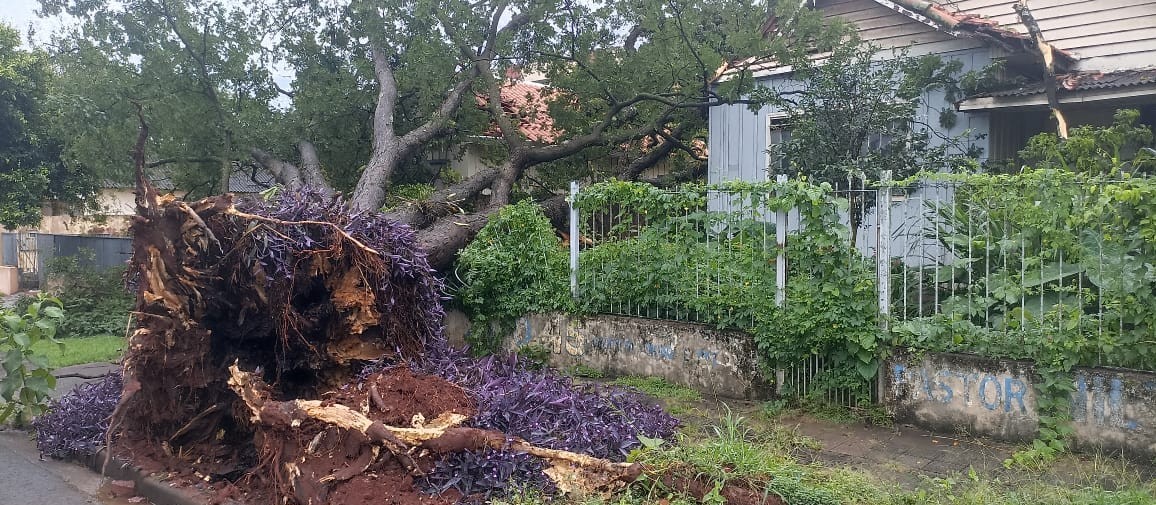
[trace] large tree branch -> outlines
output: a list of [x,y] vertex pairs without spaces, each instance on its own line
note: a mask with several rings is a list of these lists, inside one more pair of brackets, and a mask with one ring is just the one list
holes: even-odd
[[280,160],[264,150],[255,147],[250,150],[250,154],[256,162],[268,170],[280,184],[290,191],[297,191],[303,188],[305,182],[299,169],[293,164]]
[[406,203],[386,213],[387,217],[417,228],[424,228],[434,221],[450,214],[462,214],[461,204],[491,186],[500,174],[500,170],[496,168],[487,168],[460,182],[437,191],[423,201]]
[[1035,44],[1044,68],[1044,86],[1049,105],[1057,121],[1057,133],[1061,139],[1068,139],[1068,126],[1066,118],[1060,108],[1057,93],[1057,85],[1055,71],[1055,48],[1044,39],[1039,25],[1029,9],[1025,0],[1020,0],[1013,6],[1020,20],[1027,29],[1031,38]]
[[473,67],[467,75],[452,88],[442,103],[429,119],[417,128],[402,136],[399,142],[404,150],[408,151],[428,142],[445,130],[451,119],[457,112],[461,105],[464,97],[478,75],[477,68]]
[[387,54],[376,46],[370,50],[374,68],[375,77],[379,88],[373,123],[374,138],[375,144],[383,140],[392,138],[395,134],[394,129],[394,112],[398,95],[397,83]]
[[331,195],[333,191],[324,177],[321,167],[320,161],[314,145],[310,142],[306,140],[299,140],[298,147],[301,157],[300,176],[304,184],[318,191],[327,196]]

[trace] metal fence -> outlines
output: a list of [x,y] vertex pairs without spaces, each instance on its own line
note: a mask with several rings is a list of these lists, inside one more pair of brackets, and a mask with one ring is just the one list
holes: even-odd
[[[787,303],[787,264],[792,261],[785,247],[789,236],[807,226],[797,210],[771,210],[766,204],[767,198],[753,197],[738,191],[708,190],[703,206],[683,208],[677,215],[654,216],[616,203],[604,208],[571,211],[570,237],[571,257],[571,289],[575,297],[590,310],[608,314],[692,322],[742,329],[754,328],[758,314],[751,308],[765,307],[771,299],[777,307]],[[843,213],[843,224],[848,226],[846,250],[838,252],[850,263],[872,257],[878,245],[873,209],[880,194],[862,180],[853,180],[835,189],[835,194],[860,210]],[[820,356],[800,356],[797,363],[778,372],[781,393],[809,396],[817,378],[828,371],[827,360]],[[847,390],[831,389],[824,392],[827,401],[854,407],[861,399]],[[572,186],[571,201],[579,199],[579,188]],[[680,191],[670,191],[663,197],[678,198]],[[850,231],[851,219],[858,225],[855,232]]]
[[[1156,252],[1150,232],[1145,231],[1152,219],[1138,179],[1118,181],[1100,179],[1084,180],[1058,176],[1054,179],[1007,179],[1008,184],[978,186],[962,182],[925,181],[913,187],[893,189],[900,198],[892,205],[888,232],[893,258],[891,310],[895,322],[912,321],[933,316],[950,325],[955,338],[1001,338],[1005,345],[1037,346],[1063,340],[1083,350],[1097,365],[1136,366],[1123,346],[1156,341],[1156,319],[1152,313]],[[908,326],[910,330],[928,332],[935,327]]]
[[131,238],[125,237],[82,235],[61,235],[30,232],[0,232],[0,265],[18,267],[20,273],[22,289],[39,289],[45,285],[48,271],[48,266],[54,257],[75,257],[80,265],[103,269],[115,267],[123,267],[132,255]]
[[[848,229],[848,261],[873,260],[878,312],[884,332],[894,325],[918,338],[956,338],[962,351],[973,340],[999,340],[1014,355],[1014,345],[1031,346],[1067,337],[1096,352],[1095,364],[1129,366],[1127,353],[1120,347],[1130,342],[1156,341],[1156,316],[1149,306],[1156,296],[1156,237],[1143,238],[1142,226],[1154,227],[1142,206],[1151,205],[1124,192],[1108,194],[1113,181],[1019,179],[1005,186],[973,184],[967,181],[927,180],[907,186],[852,180],[836,186],[835,193],[847,202],[841,221]],[[797,212],[773,212],[736,195],[716,191],[709,194],[704,208],[689,208],[675,216],[652,216],[620,207],[571,212],[571,240],[572,290],[577,298],[600,313],[705,323],[739,328],[750,327],[755,321],[727,319],[727,311],[742,313],[743,296],[775,299],[780,307],[786,300],[786,241],[801,225]],[[823,358],[802,355],[798,367],[780,371],[797,394],[807,394],[810,381],[826,369]],[[626,258],[601,252],[629,242]],[[679,305],[689,297],[705,301],[699,306]]]

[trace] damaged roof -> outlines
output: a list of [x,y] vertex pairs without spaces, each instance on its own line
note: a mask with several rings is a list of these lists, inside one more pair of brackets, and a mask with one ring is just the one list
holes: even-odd
[[[1146,69],[1124,70],[1109,72],[1073,72],[1056,76],[1057,84],[1057,89],[1060,93],[1067,92],[1074,92],[1148,85],[1156,85],[1156,67]],[[1017,88],[980,94],[969,98],[998,97],[1020,97],[1046,93],[1044,82],[1037,82]]]

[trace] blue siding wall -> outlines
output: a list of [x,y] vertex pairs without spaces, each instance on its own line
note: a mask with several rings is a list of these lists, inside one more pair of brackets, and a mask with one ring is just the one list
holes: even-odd
[[[745,105],[730,105],[711,108],[709,115],[709,137],[708,182],[713,183],[731,180],[742,180],[756,182],[766,180],[767,157],[766,152],[768,117],[781,111],[769,106],[753,112]],[[973,144],[987,152],[988,115],[984,113],[971,114],[957,113],[955,126],[949,130],[941,132],[944,137],[951,138],[968,132]],[[941,130],[939,123],[940,110],[954,108],[954,104],[945,102],[943,91],[935,91],[927,95],[923,108],[914,119],[935,129]],[[985,47],[942,54],[941,57],[959,60],[963,66],[961,72],[980,69],[991,62],[990,49]],[[787,91],[800,87],[800,83],[792,80],[788,74],[760,78],[759,85]],[[933,144],[943,144],[942,140],[933,135]]]

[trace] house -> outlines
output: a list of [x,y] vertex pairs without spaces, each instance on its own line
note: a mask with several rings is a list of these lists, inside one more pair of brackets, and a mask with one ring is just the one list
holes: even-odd
[[[71,215],[67,207],[55,202],[47,202],[42,206],[42,222],[36,231],[47,234],[72,235],[125,235],[135,212],[135,186],[130,182],[105,180],[98,191],[97,198],[98,211],[92,214],[77,216]],[[235,165],[230,180],[230,192],[240,196],[256,194],[273,186],[276,182],[272,174],[254,165]],[[160,192],[173,192],[179,195],[187,194],[187,189],[178,187],[170,171],[158,167],[150,171],[150,180]]]
[[[946,129],[933,120],[922,121],[949,138],[968,133],[968,141],[982,152],[981,161],[1011,159],[1033,134],[1052,130],[1041,65],[1037,60],[1035,44],[1016,13],[1014,0],[808,0],[806,5],[821,12],[824,18],[839,18],[854,25],[862,39],[884,49],[905,48],[911,56],[933,54],[961,62],[963,71],[978,70],[1000,59],[1008,76],[1026,79],[1029,84],[948,103],[942,91],[926,96],[922,119],[937,117],[939,109],[952,108],[960,112],[957,123]],[[1056,48],[1057,101],[1069,124],[1109,125],[1115,109],[1138,108],[1145,124],[1156,125],[1156,0],[1031,0],[1027,2],[1045,40]],[[781,137],[776,122],[783,112],[768,106],[752,113],[745,104],[711,108],[710,119],[708,181],[736,180],[765,181],[769,147]],[[790,69],[771,62],[750,61],[746,63],[760,86],[790,82]],[[727,79],[734,70],[722,69],[719,79]],[[772,32],[776,27],[772,17],[765,29]]]
[[[519,131],[530,142],[548,144],[553,142],[562,134],[555,127],[548,110],[550,91],[542,82],[545,77],[538,74],[522,75],[521,71],[511,68],[507,73],[507,81],[501,88],[502,108],[505,113],[517,120]],[[430,151],[427,162],[436,168],[447,167],[461,178],[468,178],[485,169],[499,166],[502,161],[500,157],[501,133],[496,123],[492,123],[482,134],[469,137],[456,145],[444,146]],[[479,94],[475,99],[475,105],[483,110],[488,100]]]

